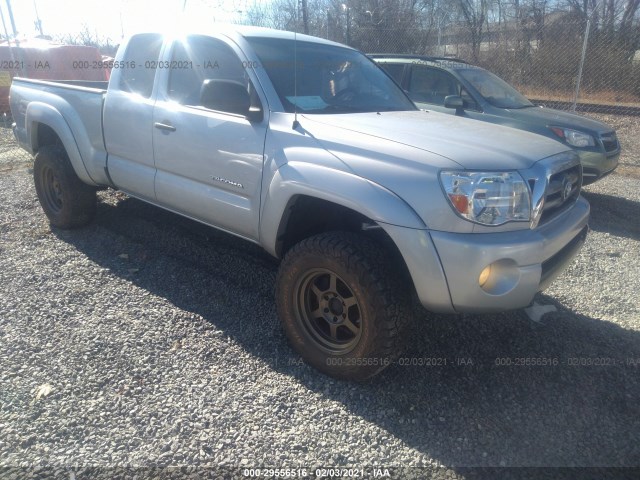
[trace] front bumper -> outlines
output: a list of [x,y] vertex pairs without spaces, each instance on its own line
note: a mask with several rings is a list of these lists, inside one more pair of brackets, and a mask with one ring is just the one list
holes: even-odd
[[586,151],[578,151],[583,170],[583,185],[588,185],[602,178],[615,170],[619,162],[620,151],[619,148],[616,152],[610,153]]
[[[538,228],[508,232],[459,234],[436,231],[416,230],[388,225],[382,226],[395,242],[403,256],[412,278],[420,301],[429,310],[439,312],[462,312],[477,313],[502,311],[523,308],[530,304],[535,294],[545,288],[563,271],[579,250],[586,236],[590,205],[581,196],[572,208]],[[480,274],[490,264],[492,269],[488,279],[481,288],[479,280]]]

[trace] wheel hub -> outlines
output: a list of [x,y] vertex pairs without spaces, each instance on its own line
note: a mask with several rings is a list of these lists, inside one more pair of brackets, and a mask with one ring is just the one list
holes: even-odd
[[330,312],[334,315],[340,316],[343,314],[344,308],[344,304],[343,302],[339,297],[335,296],[329,300],[329,308]]
[[350,350],[357,342],[361,334],[360,306],[353,292],[347,284],[333,272],[323,269],[316,269],[308,274],[300,284],[299,311],[306,329],[314,340],[321,346],[334,352],[344,352]]
[[337,325],[342,324],[347,317],[345,300],[338,294],[333,292],[324,295],[320,303],[323,312],[323,316],[326,321],[332,324],[336,324]]

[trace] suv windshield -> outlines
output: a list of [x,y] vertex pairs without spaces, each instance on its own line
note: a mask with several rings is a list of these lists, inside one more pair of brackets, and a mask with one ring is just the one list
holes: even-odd
[[476,89],[480,95],[492,105],[499,108],[517,109],[535,106],[529,100],[504,81],[490,72],[480,69],[466,68],[458,70],[458,73]]
[[[413,104],[402,91],[380,68],[358,51],[336,46],[302,41],[295,42],[289,39],[280,39],[251,37],[247,39],[255,51],[272,82],[286,111],[292,114],[297,106],[298,112],[311,113],[339,113],[417,110]],[[297,67],[294,73],[294,60],[297,56]]]

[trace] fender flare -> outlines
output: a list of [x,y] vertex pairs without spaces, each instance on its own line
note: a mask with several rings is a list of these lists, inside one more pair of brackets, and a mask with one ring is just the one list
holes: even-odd
[[97,185],[90,176],[86,168],[80,153],[77,143],[70,127],[60,112],[52,106],[44,103],[36,101],[29,103],[26,112],[26,132],[28,144],[32,153],[34,153],[39,149],[38,140],[38,124],[42,124],[51,128],[56,134],[60,140],[67,154],[74,171],[81,181],[90,185]]
[[347,172],[305,162],[290,162],[277,169],[270,183],[263,191],[263,199],[260,218],[260,242],[271,255],[278,257],[277,250],[278,239],[284,229],[288,218],[286,214],[293,198],[297,196],[306,196],[321,199],[342,206],[361,214],[376,222],[418,229],[425,229],[426,225],[416,212],[403,200],[393,192],[378,184],[359,176]]

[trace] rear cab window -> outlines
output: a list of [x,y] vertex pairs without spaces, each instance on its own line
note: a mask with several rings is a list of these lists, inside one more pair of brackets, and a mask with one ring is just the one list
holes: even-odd
[[243,85],[251,95],[251,108],[260,108],[260,100],[243,63],[236,53],[225,43],[217,39],[205,36],[191,35],[186,38],[175,42],[171,58],[170,73],[168,82],[167,95],[170,100],[186,106],[201,106],[201,90],[205,80],[229,80]]
[[123,67],[120,75],[119,88],[121,91],[134,93],[146,98],[150,97],[152,93],[158,60],[163,42],[163,37],[159,34],[138,34],[130,39],[123,58]]

